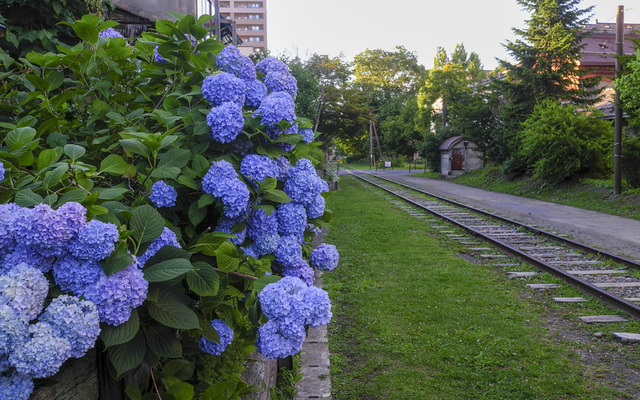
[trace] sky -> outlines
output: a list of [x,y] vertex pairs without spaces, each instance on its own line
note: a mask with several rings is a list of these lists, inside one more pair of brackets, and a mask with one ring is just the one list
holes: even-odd
[[[485,69],[494,69],[498,63],[495,58],[511,60],[503,45],[518,38],[512,33],[512,28],[524,28],[530,15],[522,10],[516,0],[267,0],[267,44],[272,55],[287,54],[305,59],[314,53],[332,56],[344,55],[346,61],[352,61],[354,56],[368,49],[392,50],[399,45],[416,54],[420,63],[429,69],[433,66],[433,59],[439,46],[444,47],[449,55],[458,43],[463,43],[468,53],[477,52]],[[593,5],[593,15],[588,22],[615,22],[618,5],[624,5],[624,23],[640,23],[640,1],[618,0],[583,0],[579,7],[583,9]]]

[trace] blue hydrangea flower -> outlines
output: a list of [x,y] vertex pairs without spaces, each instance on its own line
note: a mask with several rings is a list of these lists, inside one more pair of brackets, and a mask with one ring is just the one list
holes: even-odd
[[310,261],[312,266],[321,270],[325,270],[330,271],[336,268],[338,264],[339,260],[339,254],[335,246],[330,244],[320,244],[312,253],[310,257]]
[[18,215],[23,212],[21,207],[12,202],[7,204],[0,204],[0,254],[7,252],[16,245],[14,234],[15,226],[14,222]]
[[103,275],[96,284],[88,287],[85,291],[84,295],[86,299],[94,303],[98,310],[101,322],[116,326],[126,322],[130,317],[132,310],[142,305],[147,295],[149,283],[145,279],[138,263],[134,258],[134,262],[125,269],[108,276]]
[[42,310],[49,288],[49,282],[42,272],[25,264],[20,264],[10,269],[5,275],[0,276],[0,304],[4,304],[9,306],[14,309],[19,316],[24,318],[29,321],[36,318]]
[[244,117],[242,113],[242,109],[236,103],[226,103],[212,108],[206,118],[207,123],[211,129],[211,135],[214,140],[220,143],[228,143],[234,140],[241,132],[244,125]]
[[14,236],[17,242],[28,246],[33,250],[45,257],[59,256],[66,252],[64,248],[68,240],[75,234],[75,230],[68,226],[60,214],[55,211],[49,206],[45,204],[39,204],[30,209],[25,208],[18,214],[14,220]]
[[314,278],[314,271],[304,259],[302,263],[296,266],[284,268],[283,272],[283,276],[295,277],[301,280],[308,286],[313,286]]
[[[241,162],[240,171],[245,177],[256,180],[258,183],[262,183],[266,177],[271,177],[276,178],[278,174],[278,168],[276,162],[266,155],[251,154],[246,156]],[[257,186],[254,181],[254,185]]]
[[71,292],[79,296],[84,292],[85,288],[96,283],[103,274],[104,274],[99,262],[94,260],[80,260],[70,255],[66,255],[54,263],[52,268],[54,280],[61,290],[67,292]]
[[257,259],[261,256],[260,255],[256,250],[256,246],[253,243],[246,247],[242,247],[241,249],[247,257],[252,257]]
[[310,286],[294,295],[294,310],[297,315],[304,320],[304,324],[313,327],[317,327],[329,323],[332,317],[330,300],[328,294],[323,290],[314,286]]
[[242,68],[238,76],[239,78],[244,80],[245,82],[255,80],[257,79],[257,73],[255,65],[252,60],[248,57],[243,55],[242,62]]
[[69,239],[76,234],[81,227],[86,223],[86,208],[79,203],[75,202],[67,202],[59,207],[56,211],[61,220],[65,223],[68,230]]
[[176,234],[168,228],[166,226],[160,236],[151,242],[145,253],[137,258],[138,263],[142,266],[165,245],[181,248],[181,246],[178,241]]
[[[221,218],[218,222],[214,230],[216,232],[223,232],[231,235],[232,230],[234,226],[238,221],[232,219],[226,218]],[[243,243],[245,239],[246,235],[246,229],[244,229],[240,232],[234,233],[232,234],[236,236],[235,238],[227,239],[236,245],[239,245]]]
[[321,217],[324,213],[325,205],[325,200],[322,195],[318,194],[307,206],[307,216],[311,219],[317,218]]
[[249,237],[254,240],[258,237],[270,234],[277,234],[278,228],[278,223],[277,212],[274,212],[269,215],[262,209],[254,209],[249,216],[246,226]]
[[159,44],[158,46],[157,44],[154,49],[154,61],[161,63],[167,63],[168,61],[161,56],[158,51]]
[[52,376],[56,374],[61,366],[69,357],[71,350],[71,345],[67,339],[57,336],[50,324],[43,322],[39,322],[29,327],[29,336],[26,342],[22,346],[16,347],[9,357],[9,360],[18,372],[37,378],[44,378]]
[[288,235],[281,237],[277,248],[274,253],[276,258],[276,261],[286,268],[287,267],[293,267],[302,263],[302,251],[298,236]]
[[12,372],[12,373],[0,375],[0,400],[28,400],[34,389],[34,384],[30,376],[16,372]]
[[263,256],[275,252],[278,247],[281,238],[279,234],[275,233],[265,233],[253,239],[252,249],[259,256]]
[[6,357],[11,351],[25,340],[28,332],[28,321],[22,317],[11,307],[5,304],[0,304],[0,357]]
[[106,223],[96,220],[91,220],[80,228],[77,235],[69,244],[69,251],[75,258],[85,260],[92,260],[99,261],[107,257],[114,251],[119,235],[118,229],[116,225],[110,223]]
[[5,171],[4,165],[1,161],[0,164],[0,181],[2,181],[4,179]]
[[230,73],[222,72],[216,75],[206,77],[203,81],[201,88],[202,93],[205,99],[213,106],[219,106],[225,103],[230,102],[235,104],[240,107],[245,104],[245,93],[246,87],[244,81]]
[[78,358],[84,356],[87,351],[94,347],[95,343],[100,332],[99,322],[99,315],[96,307],[92,302],[80,299],[76,297],[66,295],[62,295],[54,299],[45,310],[39,321],[48,323],[56,336],[67,339],[72,347],[68,355],[73,358]]
[[245,105],[251,107],[258,108],[261,104],[265,97],[267,96],[268,90],[264,83],[256,79],[245,81],[246,87],[246,92]]
[[267,285],[259,294],[259,300],[261,308],[265,316],[270,320],[275,320],[284,318],[290,315],[294,312],[293,301],[294,303],[294,295],[300,291],[306,289],[307,285],[299,279],[294,277],[284,277],[277,282]]
[[220,70],[231,74],[242,79],[256,79],[256,70],[254,65],[250,58],[240,53],[240,51],[234,45],[228,45],[216,56],[216,63]]
[[256,70],[263,74],[267,74],[274,71],[281,72],[289,72],[289,68],[284,62],[280,61],[273,57],[267,57],[256,64]]
[[321,180],[318,176],[311,162],[307,159],[304,158],[299,160],[297,164],[289,170],[289,173],[283,189],[288,196],[295,202],[302,204],[306,207],[312,202],[321,191],[323,186],[320,182]]
[[177,193],[174,187],[165,183],[162,179],[154,183],[151,188],[151,193],[148,198],[158,207],[171,207],[175,205],[177,197]]
[[307,213],[303,205],[293,202],[285,203],[280,205],[277,212],[278,226],[278,232],[282,235],[291,235],[301,237],[304,233],[307,223]]
[[285,92],[294,97],[296,96],[298,88],[297,87],[297,81],[287,70],[286,72],[280,71],[269,71],[264,78],[264,83],[268,89],[270,93],[281,92]]
[[222,200],[224,207],[223,207],[225,216],[232,219],[239,217],[245,213],[249,204],[250,194],[248,189],[245,184],[238,179],[237,173],[231,164],[224,160],[223,160],[214,163],[202,179],[202,183],[203,191],[216,197]]
[[52,267],[56,259],[55,257],[43,257],[40,253],[35,251],[31,246],[27,246],[22,244],[18,244],[2,258],[0,257],[0,273],[5,273],[18,264],[26,264],[30,266],[33,266],[42,272],[47,273]]
[[261,118],[261,122],[263,125],[272,124],[276,124],[284,120],[288,121],[292,124],[295,119],[295,106],[293,98],[288,93],[282,92],[275,92],[277,93],[272,93],[266,96],[262,101],[256,112]]
[[219,355],[223,353],[226,348],[232,341],[234,337],[234,332],[222,319],[216,319],[210,322],[211,326],[215,328],[220,338],[220,342],[218,343],[213,342],[204,337],[204,336],[200,339],[199,344],[200,349],[205,352],[212,355]]
[[99,36],[101,37],[110,38],[124,38],[123,35],[118,32],[113,28],[112,29],[111,27],[106,29],[99,32]]
[[278,325],[273,321],[269,321],[259,328],[256,343],[257,349],[265,358],[273,360],[280,358],[285,358],[293,355],[297,353],[301,350],[305,337],[303,328],[298,337],[287,337],[278,329]]
[[308,144],[312,142],[313,142],[314,138],[315,138],[313,130],[309,128],[301,128],[303,129],[299,129],[298,133],[303,136],[303,141]]
[[282,182],[285,182],[288,176],[288,173],[291,168],[291,165],[288,159],[281,155],[277,159],[273,160],[275,161],[277,165],[278,171],[277,179]]

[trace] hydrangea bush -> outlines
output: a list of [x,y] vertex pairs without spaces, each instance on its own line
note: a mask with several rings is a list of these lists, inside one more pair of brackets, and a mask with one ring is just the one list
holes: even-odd
[[163,397],[185,392],[184,398],[234,398],[251,390],[237,382],[206,387],[194,374],[194,348],[220,358],[231,341],[251,341],[266,358],[287,357],[300,351],[306,328],[328,323],[331,317],[328,294],[313,286],[313,266],[331,271],[339,262],[335,247],[321,247],[313,253],[309,244],[331,214],[323,202],[329,188],[312,166],[320,154],[309,121],[295,117],[296,83],[285,64],[269,56],[256,65],[233,46],[222,47],[202,25],[211,18],[172,14],[176,21],[162,21],[135,41],[128,41],[112,29],[116,23],[88,15],[71,25],[81,42],[72,48],[58,47],[59,53],[29,54],[22,61],[3,57],[0,114],[0,398],[27,398],[39,379],[53,376],[68,358],[80,357],[93,347],[106,352],[114,380],[135,373],[149,386],[128,385],[126,394],[137,399],[147,393]]

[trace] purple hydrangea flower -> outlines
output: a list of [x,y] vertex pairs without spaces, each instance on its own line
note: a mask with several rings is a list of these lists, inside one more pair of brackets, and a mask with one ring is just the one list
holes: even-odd
[[307,159],[300,159],[296,165],[289,170],[287,181],[285,182],[284,189],[285,193],[294,201],[304,205],[306,207],[310,204],[321,191],[323,187],[312,163]]
[[111,38],[124,38],[123,35],[118,32],[113,28],[110,27],[98,33],[100,37]]
[[168,61],[161,56],[158,51],[159,44],[158,46],[157,44],[154,49],[154,61],[161,63],[167,63]]
[[34,319],[39,315],[43,308],[44,302],[49,290],[49,283],[47,279],[40,270],[31,267],[25,264],[19,264],[10,269],[5,275],[0,276],[0,304],[4,304],[9,306],[14,309],[19,316],[29,321]]
[[98,310],[101,322],[116,326],[126,322],[130,317],[132,310],[140,306],[146,298],[149,284],[144,278],[143,273],[138,263],[134,258],[134,262],[125,269],[108,276],[103,274],[96,284],[88,287],[85,291],[84,295],[86,299],[94,303]]
[[269,321],[259,328],[256,343],[257,349],[265,358],[273,360],[280,358],[285,358],[294,355],[300,351],[305,337],[303,328],[300,332],[297,337],[286,337],[280,330],[277,324],[273,321]]
[[14,246],[12,251],[8,253],[2,259],[0,256],[0,273],[4,273],[19,264],[26,264],[30,266],[33,266],[42,272],[47,273],[52,267],[56,259],[55,257],[44,257],[30,246],[28,246],[21,244]]
[[296,96],[297,92],[297,80],[287,71],[285,72],[276,70],[268,72],[264,78],[264,83],[268,89],[270,93],[281,92],[285,92],[294,97]]
[[96,220],[91,220],[80,228],[77,235],[69,244],[69,251],[75,258],[85,260],[92,260],[99,261],[107,257],[114,251],[119,235],[118,229],[116,225],[110,223],[106,223]]
[[244,81],[230,73],[222,72],[216,75],[206,77],[202,83],[201,90],[204,97],[212,106],[219,106],[225,103],[230,102],[235,104],[240,107],[245,104],[245,93],[246,87]]
[[284,120],[288,121],[292,124],[295,119],[295,106],[293,98],[288,93],[282,92],[275,92],[277,93],[272,93],[266,96],[261,103],[256,112],[261,118],[261,122],[263,125],[272,124],[276,124]]
[[5,171],[4,165],[1,161],[0,164],[0,181],[2,181],[4,179]]
[[145,253],[137,258],[138,263],[143,267],[147,261],[160,250],[163,246],[167,245],[182,248],[178,241],[175,233],[168,228],[166,226],[160,236],[151,242]]
[[282,236],[275,251],[276,261],[285,267],[294,267],[299,265],[303,262],[301,245],[299,243],[298,237],[291,235],[286,236]]
[[0,375],[0,400],[28,400],[34,389],[34,384],[32,378],[29,376],[15,371],[8,374],[4,374]]
[[50,324],[43,322],[39,322],[29,327],[29,336],[26,342],[22,346],[16,347],[9,357],[11,364],[15,367],[18,372],[37,378],[44,378],[52,376],[56,374],[61,366],[69,357],[71,350],[71,345],[67,339],[57,336]]
[[304,319],[304,324],[313,327],[317,327],[329,323],[332,317],[330,300],[328,294],[323,290],[314,286],[310,286],[294,295],[295,300],[294,305],[295,312],[300,318]]
[[307,223],[307,214],[303,205],[293,202],[285,203],[280,205],[277,212],[278,224],[278,232],[283,235],[290,235],[302,237],[304,233]]
[[211,326],[214,327],[218,334],[220,339],[219,343],[212,342],[203,336],[199,341],[199,345],[200,349],[206,353],[213,355],[219,355],[223,353],[226,348],[232,341],[234,337],[234,332],[222,319],[216,319],[210,322]]
[[[225,218],[221,218],[218,222],[214,230],[216,232],[223,232],[229,234],[231,234],[233,228],[237,221],[233,219]],[[243,229],[241,232],[233,233],[236,237],[236,238],[227,239],[236,245],[239,245],[243,243],[245,239],[246,235],[246,229]]]
[[299,279],[294,277],[284,277],[278,281],[267,285],[259,294],[259,299],[262,311],[269,320],[275,320],[287,317],[293,312],[293,295],[298,292],[307,288],[306,284]]
[[330,244],[320,244],[312,253],[310,257],[310,261],[312,266],[321,270],[325,270],[330,271],[336,268],[338,264],[339,260],[339,254],[335,246]]
[[261,73],[266,74],[274,71],[283,72],[289,72],[289,68],[284,62],[280,61],[273,57],[267,57],[256,64],[256,70]]
[[23,208],[18,214],[14,220],[14,236],[17,242],[28,246],[33,250],[45,257],[58,256],[63,254],[65,245],[74,235],[76,230],[74,226],[67,225],[60,214],[52,209],[47,204],[39,204],[30,209]]
[[228,143],[234,140],[241,132],[244,125],[244,119],[241,107],[234,103],[226,103],[212,108],[206,118],[207,123],[211,129],[212,138],[219,143]]
[[268,216],[263,209],[254,209],[249,216],[246,226],[249,237],[254,240],[261,236],[272,234],[277,234],[278,228],[277,212],[272,213]]
[[16,245],[16,242],[14,236],[14,231],[16,227],[14,222],[18,215],[23,212],[22,208],[14,203],[10,203],[6,204],[0,204],[0,255],[8,251]]
[[76,358],[84,356],[88,350],[94,347],[95,343],[100,332],[99,321],[99,315],[96,307],[92,302],[80,299],[76,297],[66,295],[62,295],[54,299],[45,310],[39,321],[48,323],[51,327],[55,335],[68,340],[71,346],[69,357]]
[[284,268],[283,272],[283,276],[287,276],[299,278],[301,280],[308,286],[313,286],[314,278],[314,271],[304,259],[302,263],[296,266]]
[[28,321],[20,316],[13,308],[5,304],[0,304],[0,357],[6,357],[16,347],[22,344],[26,337],[28,332]]
[[325,205],[325,200],[322,195],[318,194],[307,206],[307,216],[311,219],[317,218],[321,217],[324,213]]
[[79,203],[75,202],[67,202],[59,207],[56,212],[60,217],[67,227],[71,236],[76,234],[81,227],[86,223],[86,208]]
[[[271,177],[276,178],[278,174],[278,168],[276,162],[266,155],[251,154],[246,156],[241,162],[240,171],[247,178],[256,180],[260,185],[266,177]],[[257,186],[254,181],[254,185]]]
[[212,163],[213,164],[202,179],[202,183],[203,191],[216,197],[221,199],[223,203],[225,216],[229,218],[237,218],[245,213],[249,203],[250,195],[249,191],[245,184],[238,179],[237,173],[231,164],[224,160]]
[[245,81],[246,85],[246,93],[245,105],[251,107],[258,108],[261,104],[265,97],[267,96],[268,90],[264,83],[256,79]]
[[276,251],[280,242],[281,237],[276,233],[269,233],[261,235],[255,238],[253,242],[252,247],[255,252],[258,256],[263,256],[272,253]]
[[256,70],[254,65],[250,58],[240,53],[240,51],[234,45],[228,45],[216,56],[216,63],[220,70],[231,74],[242,79],[256,79]]
[[76,295],[82,295],[86,287],[95,284],[104,273],[103,272],[99,262],[95,260],[80,260],[70,255],[66,255],[54,263],[52,268],[54,279],[62,291],[74,293]]
[[291,165],[288,159],[281,155],[278,158],[274,160],[276,163],[278,168],[278,172],[277,179],[282,182],[285,182],[288,176],[288,173],[291,168]]
[[174,187],[165,183],[164,181],[160,180],[152,185],[151,189],[151,193],[148,198],[158,207],[171,207],[175,205],[177,197],[177,193]]
[[308,144],[314,141],[314,133],[312,129],[306,128],[301,128],[303,129],[299,129],[298,133],[303,136],[303,141]]

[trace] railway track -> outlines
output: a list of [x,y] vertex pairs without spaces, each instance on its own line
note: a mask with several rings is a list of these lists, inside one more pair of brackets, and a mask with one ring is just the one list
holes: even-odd
[[[456,234],[452,231],[444,231],[448,227],[433,225],[443,233],[470,246],[469,251],[479,252],[481,258],[498,260],[505,255],[491,254],[491,248],[479,247],[477,242],[468,242],[470,236],[481,240],[504,253],[536,268],[560,278],[589,296],[597,298],[615,308],[622,310],[635,319],[640,319],[640,262],[632,260],[580,243],[559,235],[444,198],[387,178],[349,171],[354,176],[396,197],[405,207],[408,212],[418,218],[437,224],[437,220],[431,221],[429,215],[434,216],[464,230],[468,236]],[[557,298],[556,301],[580,301],[580,298]],[[543,289],[553,287],[548,285],[529,285],[535,289]],[[534,273],[522,273],[512,272],[514,277],[531,275]]]

